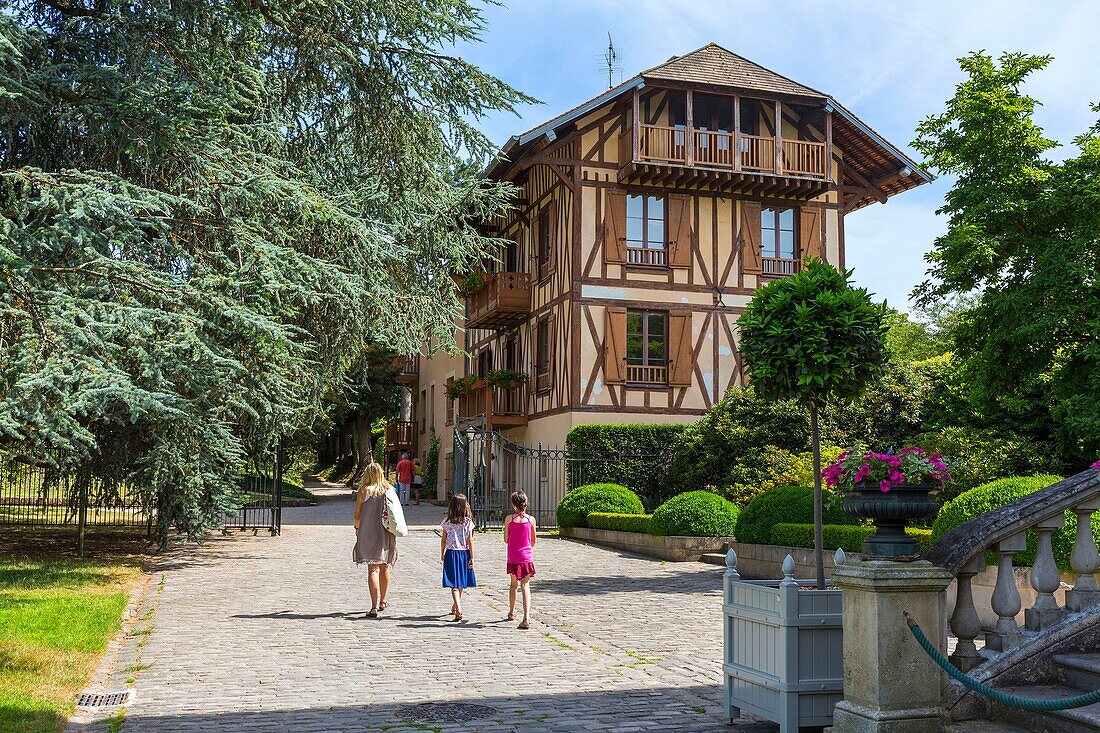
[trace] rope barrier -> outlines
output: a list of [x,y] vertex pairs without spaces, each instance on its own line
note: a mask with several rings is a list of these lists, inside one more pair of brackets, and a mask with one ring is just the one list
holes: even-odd
[[929,641],[920,628],[905,611],[904,617],[916,640],[925,651],[945,672],[968,688],[1007,706],[1035,712],[1047,712],[1078,708],[1100,702],[1100,690],[1096,690],[1076,696],[1060,699],[1039,699],[1019,697],[993,688],[967,675],[956,667]]

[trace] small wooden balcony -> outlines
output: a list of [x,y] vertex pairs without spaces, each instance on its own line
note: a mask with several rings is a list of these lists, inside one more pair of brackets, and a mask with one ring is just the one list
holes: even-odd
[[524,320],[530,311],[531,295],[531,280],[528,273],[508,272],[487,273],[485,286],[468,296],[466,302],[466,328],[494,329],[509,328]]
[[385,434],[386,451],[403,450],[415,451],[417,443],[415,425],[414,421],[391,421],[386,425]]
[[637,365],[628,363],[626,367],[626,380],[627,384],[644,385],[667,386],[668,382],[668,366],[665,364],[653,365]]
[[797,259],[779,258],[763,257],[761,260],[761,273],[766,276],[781,277],[792,275],[800,271],[801,262]]
[[527,384],[504,388],[493,386],[482,380],[474,383],[469,394],[460,397],[458,407],[460,416],[465,417],[484,416],[491,427],[502,428],[525,426],[527,422]]
[[393,362],[393,366],[397,373],[396,378],[397,383],[407,385],[414,384],[418,381],[419,369],[419,355],[398,356]]

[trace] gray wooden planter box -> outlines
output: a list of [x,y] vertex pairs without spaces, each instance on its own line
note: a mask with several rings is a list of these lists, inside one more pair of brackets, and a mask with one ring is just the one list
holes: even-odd
[[[724,581],[724,680],[726,713],[730,719],[738,718],[743,710],[780,724],[780,733],[797,733],[799,726],[831,726],[833,706],[843,698],[841,595],[840,589],[816,590],[814,581],[793,579],[794,561],[789,555],[784,562],[784,580],[741,580],[736,570],[736,553],[731,549],[727,554],[727,569]],[[843,554],[838,551],[838,561],[843,564]]]

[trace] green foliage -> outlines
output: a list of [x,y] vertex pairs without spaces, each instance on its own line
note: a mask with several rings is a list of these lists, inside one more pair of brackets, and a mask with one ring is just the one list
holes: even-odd
[[[988,511],[1005,506],[1018,499],[1062,480],[1060,475],[1038,475],[1034,476],[1005,478],[982,485],[963,493],[942,507],[932,527],[933,543],[937,541],[955,527]],[[1073,546],[1077,529],[1076,515],[1068,510],[1065,514],[1065,525],[1052,534],[1052,548],[1056,563],[1063,572],[1070,572],[1069,559]],[[1020,566],[1031,566],[1035,559],[1037,538],[1034,532],[1027,531],[1027,549],[1013,556],[1013,564]],[[1091,517],[1093,539],[1100,547],[1100,511]],[[996,557],[992,552],[986,554],[986,562],[991,565],[996,564]]]
[[438,495],[438,480],[440,439],[433,428],[431,435],[425,461],[423,476],[422,493],[423,497],[434,497]]
[[770,283],[758,291],[738,321],[741,352],[756,387],[764,397],[771,399],[795,399],[804,404],[822,406],[831,401],[846,401],[855,398],[880,372],[885,356],[882,337],[885,306],[872,304],[867,289],[851,287],[850,271],[841,272],[819,259],[811,259],[799,273]]
[[[824,549],[829,550],[843,549],[847,552],[860,552],[863,540],[876,530],[873,526],[857,525],[834,525],[828,524],[823,526],[823,535]],[[797,524],[791,523],[780,523],[772,528],[770,544],[793,547],[813,548],[814,544],[814,525],[810,523]],[[926,553],[932,544],[932,530],[908,527],[905,533],[917,539],[921,553]]]
[[732,537],[738,520],[739,510],[737,506],[722,497],[707,491],[691,491],[676,496],[661,504],[654,512],[649,524],[649,533],[659,536],[679,536]]
[[[768,544],[771,538],[772,528],[780,523],[813,524],[813,488],[806,486],[788,486],[769,491],[754,498],[740,513],[735,533],[738,541],[759,544]],[[839,496],[827,491],[823,497],[823,524],[842,525],[858,524],[857,520],[841,512]]]
[[4,99],[0,140],[0,354],[0,443],[36,458],[56,451],[75,473],[103,472],[151,492],[159,510],[158,538],[166,542],[170,525],[194,535],[216,523],[231,500],[231,480],[249,456],[266,449],[278,434],[293,436],[320,420],[322,397],[342,388],[344,374],[364,344],[373,340],[405,353],[430,339],[450,345],[458,310],[452,273],[471,266],[499,244],[478,234],[475,223],[506,211],[513,188],[480,175],[496,146],[474,127],[482,116],[532,100],[444,50],[477,39],[486,26],[480,8],[464,0],[443,3],[229,3],[182,0],[170,3],[15,2],[0,10],[0,99]]
[[371,429],[372,453],[372,458],[374,462],[384,466],[385,460],[385,422],[373,425]]
[[581,486],[568,491],[556,508],[559,527],[585,527],[587,515],[594,512],[605,513],[631,514],[640,515],[644,513],[644,507],[639,497],[627,488],[621,485],[606,483],[599,483]]
[[526,373],[508,369],[493,369],[488,371],[485,377],[486,381],[491,385],[503,388],[509,388],[521,384],[526,384],[530,378]]
[[952,482],[946,485],[939,496],[944,504],[965,491],[997,479],[1058,471],[1060,465],[1051,448],[1012,434],[999,434],[992,431],[961,427],[950,427],[919,436],[915,442],[931,451],[941,453],[950,459]]
[[628,514],[593,512],[588,515],[586,519],[587,526],[594,529],[602,529],[627,532],[642,533],[649,533],[651,514],[642,514],[638,515]]
[[664,499],[692,484],[679,475],[667,473],[666,469],[677,446],[677,441],[686,426],[674,424],[582,424],[572,428],[566,436],[566,446],[572,458],[569,468],[569,480],[571,485],[594,483],[617,483],[628,487],[640,495],[647,506],[654,507]]
[[470,374],[465,376],[455,378],[446,388],[446,392],[448,397],[453,400],[468,395],[472,390],[473,385],[480,379],[476,374]]
[[1075,139],[1076,152],[1055,163],[1048,154],[1056,145],[1033,120],[1037,101],[1021,92],[1030,74],[1049,65],[1051,57],[1006,52],[997,59],[978,51],[958,60],[965,75],[941,114],[928,117],[918,127],[914,147],[924,155],[929,165],[956,180],[940,211],[948,216],[948,228],[928,255],[928,279],[914,291],[919,303],[966,293],[976,293],[975,305],[964,312],[952,331],[953,351],[960,360],[976,402],[986,409],[1031,412],[1049,409],[1048,422],[1056,432],[1065,455],[1078,458],[1100,452],[1100,348],[1100,205],[1100,124]]
[[733,387],[699,422],[683,428],[675,443],[675,455],[669,469],[669,480],[658,497],[663,498],[673,495],[684,488],[727,487],[730,498],[751,497],[768,478],[790,470],[795,454],[808,449],[809,421],[806,410],[791,400],[773,401],[761,398],[755,387]]
[[908,315],[888,307],[884,314],[883,322],[886,327],[884,335],[884,346],[889,359],[904,363],[919,362],[948,353],[951,344],[941,335],[934,334],[925,324],[911,320]]
[[925,405],[935,388],[935,381],[923,363],[911,363],[892,361],[885,364],[881,373],[869,383],[864,391],[851,402],[830,404],[822,412],[821,418],[823,439],[830,443],[841,445],[865,445],[883,449],[892,447],[898,449],[912,443],[915,436],[921,431],[928,412]]

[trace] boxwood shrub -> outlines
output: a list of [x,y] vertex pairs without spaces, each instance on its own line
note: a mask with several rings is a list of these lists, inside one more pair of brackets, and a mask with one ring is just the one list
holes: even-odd
[[[863,540],[875,530],[873,526],[859,525],[823,525],[823,549],[830,550],[843,549],[847,552],[860,552]],[[771,544],[776,545],[810,548],[814,547],[814,525],[810,523],[783,523],[773,526],[771,534]],[[906,533],[916,538],[922,553],[927,552],[932,543],[932,530],[907,527]]]
[[637,515],[612,513],[594,512],[587,515],[586,522],[589,528],[639,533],[649,533],[651,514],[643,514]]
[[595,483],[614,483],[626,486],[637,493],[647,506],[654,507],[664,498],[676,492],[679,482],[674,487],[667,479],[667,468],[671,460],[679,436],[686,429],[685,425],[663,423],[659,424],[584,424],[573,427],[566,436],[566,447],[572,459],[569,466],[569,479],[571,487]]
[[661,504],[654,512],[650,521],[650,534],[661,536],[733,536],[737,521],[739,510],[733,503],[718,495],[705,491],[693,491],[678,495]]
[[[744,507],[739,516],[735,534],[739,542],[770,544],[772,531],[775,525],[783,523],[800,524],[813,524],[814,519],[813,502],[813,488],[805,486],[789,486],[771,490],[757,496]],[[832,492],[824,491],[823,523],[830,525],[859,525],[858,520],[841,512],[839,497]]]
[[[1037,475],[1024,477],[1012,477],[990,482],[964,492],[942,507],[932,527],[934,543],[955,527],[988,511],[1001,507],[1063,479],[1058,475]],[[1065,525],[1052,534],[1052,549],[1058,567],[1064,572],[1070,572],[1069,558],[1074,544],[1077,528],[1076,514],[1066,511],[1065,516]],[[1029,566],[1033,564],[1036,552],[1037,538],[1034,532],[1027,531],[1027,549],[1015,555],[1013,561],[1016,566]],[[1100,545],[1100,512],[1096,512],[1091,519],[1093,539]],[[986,557],[987,564],[996,564],[996,556],[990,551]]]
[[600,483],[581,486],[567,492],[557,507],[558,526],[566,528],[587,526],[586,519],[589,514],[595,512],[629,514],[639,515],[644,513],[644,507],[639,497],[629,489],[621,485],[615,484]]

